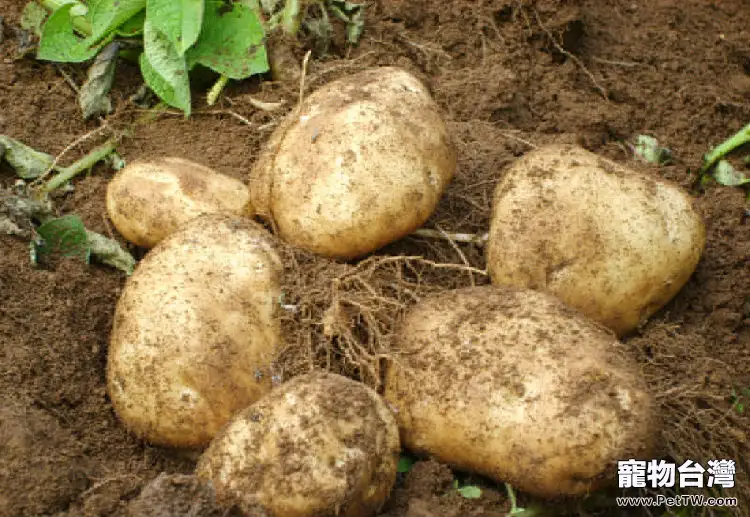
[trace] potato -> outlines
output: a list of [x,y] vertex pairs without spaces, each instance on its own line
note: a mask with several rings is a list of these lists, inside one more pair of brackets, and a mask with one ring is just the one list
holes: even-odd
[[299,112],[293,111],[275,131],[253,168],[250,180],[250,212],[275,223],[281,238],[293,245],[330,258],[354,258],[367,254],[409,234],[422,225],[433,212],[456,168],[456,150],[436,105],[425,86],[412,75],[398,68],[384,67],[365,71],[328,84],[305,99]]
[[320,516],[365,517],[376,513],[387,498],[395,481],[400,448],[398,429],[394,417],[379,395],[365,385],[335,374],[314,372],[291,379],[241,412],[221,431],[201,457],[195,475],[212,483],[218,501],[226,506],[236,505],[248,515],[265,515],[269,517],[316,517]]
[[687,193],[666,181],[650,178],[574,145],[551,145],[532,151],[511,165],[496,188],[487,251],[487,267],[493,283],[519,286],[549,292],[623,336],[634,330],[675,296],[696,269],[705,245],[705,228]]
[[581,495],[615,480],[618,460],[648,457],[657,426],[654,407],[640,375],[611,331],[587,318],[547,293],[512,287],[486,285],[449,291],[424,298],[406,314],[393,342],[401,354],[387,369],[384,397],[396,412],[403,446],[416,453],[431,456],[450,465],[508,483],[528,493],[547,498]]
[[156,445],[186,448],[198,448],[206,445],[235,412],[254,402],[270,390],[272,373],[270,367],[280,341],[279,309],[281,261],[273,247],[270,235],[261,227],[245,217],[211,213],[194,219],[149,252],[128,280],[116,307],[107,364],[107,386],[114,408],[125,425],[138,436]]
[[151,248],[189,221],[202,214],[227,212],[225,213],[240,214],[247,209],[248,195],[247,188],[241,181],[185,159],[173,157],[163,157],[146,161],[136,161],[127,165],[109,182],[106,197],[106,203],[108,214],[119,233],[129,241],[139,246]]

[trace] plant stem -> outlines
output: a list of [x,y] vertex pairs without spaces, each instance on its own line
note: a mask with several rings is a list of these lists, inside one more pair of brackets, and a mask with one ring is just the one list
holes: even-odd
[[511,485],[505,482],[506,491],[511,504],[511,509],[510,513],[512,514],[517,513],[518,509],[515,494]]
[[282,13],[281,24],[283,30],[286,35],[292,36],[296,36],[301,24],[300,16],[301,6],[299,0],[287,0]]
[[[122,270],[129,275],[133,272],[136,262],[132,255],[125,250],[115,241],[107,238],[102,235],[86,229],[90,251],[100,262]],[[35,220],[42,224],[55,218],[53,207],[49,202],[45,202],[18,195],[6,195],[0,192],[0,208],[3,208],[11,214],[10,223],[14,224],[13,218]],[[22,230],[16,234],[30,240],[33,236],[33,232]],[[4,230],[20,229],[25,226],[19,223],[16,227],[12,226]]]
[[217,81],[212,87],[209,91],[207,97],[207,104],[210,106],[215,104],[224,88],[229,80],[229,76],[221,75]]
[[489,234],[476,235],[478,234],[458,233],[446,233],[430,229],[422,228],[413,232],[412,235],[422,237],[444,240],[451,240],[455,242],[472,243],[480,246],[484,246],[489,238]]
[[60,173],[49,180],[42,189],[43,192],[48,193],[63,185],[77,175],[84,171],[89,169],[98,162],[105,158],[116,149],[116,144],[114,140],[108,140],[68,167],[60,167]]
[[88,9],[85,5],[75,0],[40,0],[42,6],[49,11],[53,12],[59,9],[64,5],[71,3],[76,5],[71,9],[72,19],[72,24],[75,30],[84,36],[90,36],[92,33],[92,29],[90,23],[84,16]]
[[513,488],[509,483],[505,483],[506,492],[511,505],[511,509],[506,515],[506,517],[514,517],[518,516],[523,517],[535,517],[543,514],[542,509],[537,505],[532,505],[532,507],[520,508],[518,507],[516,497]]
[[745,144],[750,142],[750,123],[732,136],[710,151],[704,156],[704,163],[701,169],[701,174],[703,174],[711,168],[715,163],[734,150]]

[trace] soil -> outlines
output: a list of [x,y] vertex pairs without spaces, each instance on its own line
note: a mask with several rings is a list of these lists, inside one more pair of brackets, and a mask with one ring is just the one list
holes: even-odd
[[[569,141],[653,176],[667,178],[693,191],[708,231],[707,247],[695,274],[678,295],[635,334],[624,340],[639,360],[662,411],[661,457],[675,462],[732,459],[737,462],[736,486],[723,494],[740,498],[730,515],[750,516],[750,411],[740,411],[735,395],[750,387],[750,220],[743,191],[711,184],[694,190],[694,171],[706,151],[750,121],[750,12],[744,0],[651,1],[587,0],[551,1],[375,0],[369,8],[362,43],[349,50],[336,41],[327,56],[311,59],[306,82],[308,92],[337,77],[371,66],[397,65],[417,73],[430,87],[459,146],[459,164],[456,177],[428,226],[458,232],[486,232],[494,185],[509,163],[538,144]],[[127,277],[110,268],[68,259],[43,269],[30,264],[28,241],[2,235],[0,243],[0,515],[106,516],[160,514],[219,515],[208,500],[192,506],[183,500],[210,497],[190,479],[196,459],[148,445],[132,437],[118,421],[106,396],[104,366],[114,306]],[[127,130],[117,151],[127,160],[168,154],[191,159],[246,181],[248,169],[280,117],[297,103],[297,85],[252,80],[230,85],[218,106],[205,107],[205,91],[197,92],[193,117],[168,112],[128,130],[143,113],[128,100],[140,86],[136,67],[120,64],[112,97],[116,108],[104,128],[68,151],[60,160],[69,164],[108,134]],[[0,57],[0,132],[55,156],[101,123],[82,120],[72,85],[85,80],[85,67],[54,65],[16,56],[25,39],[18,29],[23,0],[0,0],[1,30]],[[426,458],[401,477],[381,516],[503,516],[509,507],[503,486],[459,474]],[[86,176],[74,180],[74,190],[56,199],[59,212],[78,214],[89,229],[118,238],[106,216],[103,195],[112,170],[99,164]],[[411,255],[485,268],[479,247],[406,238],[380,252]],[[614,492],[553,504],[546,515],[656,515],[662,510],[615,507]],[[638,134],[650,134],[673,151],[673,162],[661,167],[637,161],[630,147]],[[480,499],[462,498],[451,486],[455,477],[484,486]],[[252,98],[285,103],[276,113],[256,109]],[[144,487],[163,473],[178,481],[146,493]],[[9,169],[1,168],[0,186],[8,187],[16,180]],[[718,508],[695,509],[694,515],[720,515]],[[643,492],[654,495],[675,493],[664,489]]]

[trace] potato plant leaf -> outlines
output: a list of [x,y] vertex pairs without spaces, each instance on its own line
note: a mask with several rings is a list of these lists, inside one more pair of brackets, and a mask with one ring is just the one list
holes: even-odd
[[4,159],[15,171],[18,176],[23,179],[33,179],[41,176],[52,165],[54,158],[48,154],[37,151],[21,142],[4,135],[0,135],[0,159]]
[[402,455],[399,460],[397,467],[397,473],[406,473],[410,471],[414,464],[414,460],[410,457]]
[[265,32],[256,10],[244,3],[235,3],[227,4],[219,0],[206,0],[203,29],[195,45],[187,53],[190,65],[199,64],[211,69],[220,74],[236,80],[244,79],[253,75],[268,72],[269,66],[265,43]]
[[330,0],[329,7],[333,15],[346,23],[347,41],[353,45],[357,44],[364,29],[364,4],[356,3],[345,0]]
[[150,23],[167,37],[176,49],[179,55],[183,55],[198,39],[202,28],[205,0],[148,0],[146,14]]
[[328,53],[330,46],[332,29],[328,15],[325,10],[321,10],[321,17],[319,18],[311,17],[303,22],[303,24],[306,30],[313,35],[313,39],[315,43],[315,50],[317,55],[324,56]]
[[[0,233],[7,233],[30,239],[30,249],[31,259],[34,264],[50,249],[49,245],[61,236],[56,230],[63,229],[63,233],[68,232],[63,240],[83,242],[84,236],[81,231],[82,223],[72,217],[56,219],[53,214],[54,209],[49,199],[41,200],[29,198],[26,193],[17,195],[4,192],[0,188]],[[114,240],[84,229],[90,255],[100,262],[117,268],[131,275],[136,265],[135,259]],[[34,220],[43,224],[35,230]],[[82,256],[86,250],[81,248]]]
[[83,40],[76,36],[71,17],[71,10],[76,4],[69,3],[64,5],[50,15],[42,29],[42,35],[37,55],[37,59],[58,62],[85,62],[97,54],[98,48],[90,46],[88,40]]
[[136,263],[135,259],[114,240],[105,237],[97,233],[91,231],[87,231],[87,235],[91,253],[99,262],[119,269],[129,275],[133,273]]
[[146,0],[91,0],[89,3],[89,10],[87,16],[92,26],[91,42],[98,42],[103,38],[113,32],[125,22],[141,11],[146,8]]
[[22,13],[20,24],[21,28],[22,28],[33,33],[39,37],[42,35],[42,27],[46,18],[48,13],[40,4],[35,1],[30,1],[25,7]]
[[126,162],[123,157],[116,152],[113,152],[107,156],[105,160],[108,166],[112,168],[113,170],[118,171],[126,166]]
[[645,135],[638,135],[634,149],[636,154],[649,163],[660,165],[666,164],[671,160],[672,156],[671,151],[666,148],[660,147],[658,141],[653,137]]
[[725,160],[719,161],[714,170],[713,175],[714,179],[721,185],[733,187],[746,185],[750,184],[750,178],[746,177],[743,173],[735,169],[730,163]]
[[37,228],[38,239],[33,242],[34,259],[35,263],[42,256],[58,255],[65,257],[82,257],[89,264],[91,251],[87,230],[77,215],[69,215],[48,220]]
[[146,15],[146,11],[143,10],[138,13],[126,21],[115,30],[115,35],[122,37],[132,37],[142,35]]
[[78,96],[78,101],[85,120],[94,116],[111,114],[112,106],[109,94],[113,82],[118,54],[120,46],[119,42],[112,42],[107,45],[96,57],[88,72],[87,79],[81,87]]
[[186,116],[190,114],[191,104],[190,88],[187,65],[185,58],[179,54],[166,35],[151,25],[147,17],[144,26],[144,50],[139,59],[141,72],[147,85],[166,103],[185,112]]
[[457,488],[458,493],[463,497],[469,499],[476,499],[481,498],[482,493],[480,488],[478,486],[470,485]]
[[701,175],[705,174],[715,164],[730,153],[744,145],[750,142],[750,124],[748,124],[704,155],[703,164],[701,168]]

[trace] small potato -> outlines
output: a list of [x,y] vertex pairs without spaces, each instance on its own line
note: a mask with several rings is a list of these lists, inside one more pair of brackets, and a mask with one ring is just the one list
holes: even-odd
[[425,222],[435,209],[456,168],[456,150],[436,105],[425,86],[415,77],[400,68],[384,67],[362,72],[328,84],[304,99],[299,112],[293,111],[275,131],[252,170],[250,181],[250,212],[274,222],[281,237],[292,245],[332,258],[355,258],[376,250],[411,233]]
[[493,283],[513,285],[547,291],[623,336],[635,329],[674,297],[694,272],[702,254],[706,239],[704,225],[688,194],[676,186],[635,172],[577,146],[567,145],[551,145],[532,151],[511,165],[496,188],[487,251],[487,267]]
[[419,454],[425,454],[456,467],[504,481],[528,493],[550,498],[580,495],[607,484],[617,477],[617,460],[648,457],[657,428],[652,400],[637,369],[623,352],[622,346],[608,329],[588,319],[550,295],[535,291],[489,285],[450,291],[424,298],[408,312],[397,332],[395,345],[402,354],[388,367],[384,397],[396,411],[403,446]]
[[335,374],[317,372],[297,377],[285,383],[239,414],[222,430],[199,460],[195,475],[211,482],[216,492],[217,500],[227,506],[236,505],[248,515],[266,515],[270,517],[316,517],[320,516],[367,517],[377,512],[388,496],[395,481],[400,448],[397,424],[391,412],[376,392],[362,384]]
[[204,447],[234,413],[255,401],[271,389],[270,365],[280,341],[279,309],[281,261],[273,247],[270,236],[262,227],[244,217],[214,214],[201,216],[188,223],[149,252],[129,279],[117,304],[110,341],[107,371],[108,390],[116,412],[127,427],[137,435],[156,445],[189,448]]
[[151,248],[189,221],[202,214],[221,213],[241,214],[246,208],[248,197],[247,187],[240,181],[199,164],[181,158],[165,157],[146,161],[132,162],[118,172],[108,185],[106,200],[108,214],[119,233],[129,241],[139,246]]

